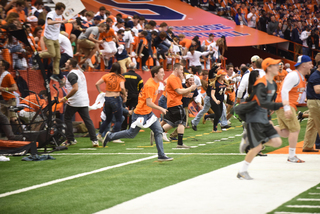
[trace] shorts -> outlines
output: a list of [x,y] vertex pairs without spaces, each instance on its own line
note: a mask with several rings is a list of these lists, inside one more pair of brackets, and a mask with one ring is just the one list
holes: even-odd
[[274,128],[272,124],[268,123],[269,124],[255,123],[248,123],[247,126],[247,134],[249,142],[251,148],[255,148],[256,147],[262,143],[263,144],[267,142],[271,139],[273,138],[280,137],[276,130]]
[[[12,118],[17,117],[17,116],[16,112],[9,111],[9,107],[7,107],[3,105],[0,104],[1,106],[1,112],[5,115],[6,115],[8,119]],[[14,98],[7,100],[6,103],[11,106],[16,106],[16,99]]]
[[300,130],[300,125],[296,115],[296,111],[291,105],[291,110],[293,114],[292,115],[290,118],[286,118],[284,113],[284,109],[283,108],[276,111],[278,122],[279,126],[281,130],[286,129],[290,131],[288,132],[296,132]]
[[185,126],[186,126],[186,116],[185,111],[182,105],[177,106],[171,107],[167,109],[168,111],[165,115],[164,117],[164,121],[168,124],[173,127],[176,127],[181,124]]

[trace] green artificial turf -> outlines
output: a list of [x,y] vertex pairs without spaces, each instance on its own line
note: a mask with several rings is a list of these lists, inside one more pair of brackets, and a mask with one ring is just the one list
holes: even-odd
[[[315,213],[320,213],[320,208],[296,208],[286,207],[289,205],[305,205],[320,206],[320,201],[298,201],[297,199],[300,198],[307,198],[318,199],[320,200],[320,189],[317,189],[317,187],[320,188],[320,184],[317,185],[302,193],[297,196],[296,197],[280,206],[271,212],[269,213],[282,212],[296,212]],[[312,195],[308,193],[318,193],[318,195]]]
[[[0,198],[0,213],[93,213],[110,207],[145,194],[215,170],[243,160],[245,156],[231,153],[239,153],[239,144],[242,136],[234,136],[242,133],[241,123],[237,119],[232,119],[232,128],[221,133],[212,133],[212,123],[208,120],[205,125],[199,123],[197,133],[190,128],[185,130],[184,141],[186,145],[199,147],[188,149],[176,149],[177,142],[164,142],[164,149],[168,156],[173,157],[174,161],[163,163],[156,162],[156,158],[120,167],[58,183],[21,193]],[[11,162],[0,162],[0,180],[1,184],[0,194],[63,178],[81,173],[88,172],[109,166],[112,166],[130,161],[152,156],[157,154],[156,145],[151,146],[149,139],[150,130],[145,128],[145,132],[141,132],[133,139],[122,139],[126,143],[120,144],[109,142],[107,148],[93,148],[89,138],[77,138],[78,144],[70,146],[68,150],[50,153],[57,160],[52,160],[37,162],[27,162],[21,161],[21,157],[11,157]],[[307,121],[302,121],[299,141],[303,140],[305,128]],[[277,149],[268,147],[262,152],[269,152]],[[287,139],[283,139],[282,147],[288,145]],[[210,153],[221,153],[221,155],[216,155]],[[277,125],[277,120],[273,120],[274,124]],[[307,108],[299,108],[303,110]]]

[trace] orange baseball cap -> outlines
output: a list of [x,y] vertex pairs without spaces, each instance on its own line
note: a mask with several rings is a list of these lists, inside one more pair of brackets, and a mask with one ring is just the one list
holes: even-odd
[[227,73],[227,72],[221,69],[217,72],[217,75],[226,75]]
[[263,70],[266,70],[268,66],[269,67],[271,65],[275,65],[280,63],[281,61],[282,60],[278,60],[271,58],[267,58],[263,60],[262,65]]

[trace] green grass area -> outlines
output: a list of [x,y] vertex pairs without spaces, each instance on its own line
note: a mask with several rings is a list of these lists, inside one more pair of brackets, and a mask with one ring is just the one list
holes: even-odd
[[[320,208],[295,208],[289,207],[287,206],[298,205],[318,206],[320,206],[320,201],[301,201],[297,199],[316,199],[320,200],[320,184],[317,185],[302,193],[297,196],[296,197],[280,206],[271,212],[269,213],[272,214],[276,212],[299,212],[316,213],[320,213]],[[316,193],[317,194],[312,194],[312,193]]]
[[[164,143],[165,153],[174,158],[174,162],[158,163],[156,158],[108,170],[21,193],[0,198],[0,213],[93,213],[110,207],[145,194],[218,169],[243,160],[244,155],[234,155],[230,153],[239,153],[240,136],[234,136],[242,133],[241,123],[235,119],[231,119],[232,128],[222,133],[212,133],[212,123],[208,120],[205,125],[199,123],[197,133],[191,129],[186,129],[184,137],[184,143],[190,146],[198,146],[197,148],[187,149],[176,149],[176,142]],[[141,132],[133,139],[123,139],[125,144],[108,143],[108,147],[91,150],[82,149],[93,149],[89,138],[77,138],[78,144],[68,147],[70,149],[50,154],[57,159],[38,162],[27,162],[21,161],[21,157],[11,157],[11,162],[0,162],[0,180],[1,184],[0,194],[63,178],[81,173],[94,171],[101,168],[147,157],[157,154],[156,145],[150,146],[149,136],[150,130],[145,128],[145,132]],[[299,141],[303,140],[307,121],[302,121]],[[202,153],[221,153],[221,155],[199,155]],[[276,149],[267,147],[263,152],[269,152]],[[283,139],[282,147],[288,145],[287,139]],[[277,120],[272,121],[277,125]],[[138,150],[127,150],[129,149],[140,149]],[[220,140],[227,137],[227,140]],[[215,142],[209,144],[206,142]]]

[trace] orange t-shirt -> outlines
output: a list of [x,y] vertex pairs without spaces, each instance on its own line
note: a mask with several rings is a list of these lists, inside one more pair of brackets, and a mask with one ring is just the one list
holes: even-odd
[[12,12],[18,13],[19,15],[19,18],[20,22],[26,22],[26,16],[24,11],[23,10],[19,13],[18,12],[15,7],[13,8],[7,12],[7,16]]
[[277,93],[281,92],[280,91],[281,84],[285,78],[287,74],[288,74],[286,70],[282,70],[282,72],[279,72],[278,75],[277,74],[274,78],[275,83],[276,81],[277,87]]
[[185,38],[183,40],[178,43],[184,47],[189,48],[190,48],[190,47],[192,44],[192,40]]
[[[44,107],[46,106],[46,101],[44,99],[40,99],[41,98],[37,95],[34,94],[30,95],[25,98],[19,103],[27,105],[31,108],[24,108],[25,111],[30,112],[37,112],[39,109],[40,108],[36,105],[34,104],[37,104],[41,106]],[[38,104],[38,101],[39,100],[39,103],[41,104]],[[37,97],[38,99],[37,101]],[[31,102],[28,102],[29,101]]]
[[175,90],[177,89],[181,89],[183,88],[182,83],[180,78],[172,74],[168,77],[167,82],[166,88],[167,94],[167,108],[172,107],[180,105],[182,105],[182,101],[181,101],[183,96],[182,94],[178,94]]
[[121,91],[120,84],[120,82],[125,82],[125,78],[121,75],[120,75],[113,73],[107,73],[109,74],[105,74],[102,78],[106,84],[106,91],[119,92]]
[[113,37],[115,36],[115,32],[114,29],[110,28],[108,32],[104,32],[100,33],[99,40],[105,39],[106,42],[110,42],[113,41]]
[[[7,74],[3,79],[1,85],[1,87],[8,88],[12,87],[12,85],[16,84],[16,83],[12,75],[11,74]],[[4,92],[2,92],[2,96],[4,100],[14,99],[15,97],[14,95]],[[10,91],[10,93],[14,93],[12,92]]]
[[[296,105],[299,104],[301,97],[306,88],[306,80],[304,79],[302,79],[301,74],[297,71],[295,70],[291,72],[297,72],[299,76],[300,79],[299,84],[292,88],[289,92],[289,104],[297,110],[297,109]],[[283,84],[282,83],[280,91],[277,97],[276,102],[282,102],[281,94],[281,90],[283,86]]]
[[147,106],[146,101],[146,99],[151,98],[153,103],[155,103],[156,99],[157,99],[159,83],[156,83],[153,78],[149,78],[141,90],[138,99],[138,103],[134,111],[135,114],[144,115],[151,113],[152,109],[151,107]]

